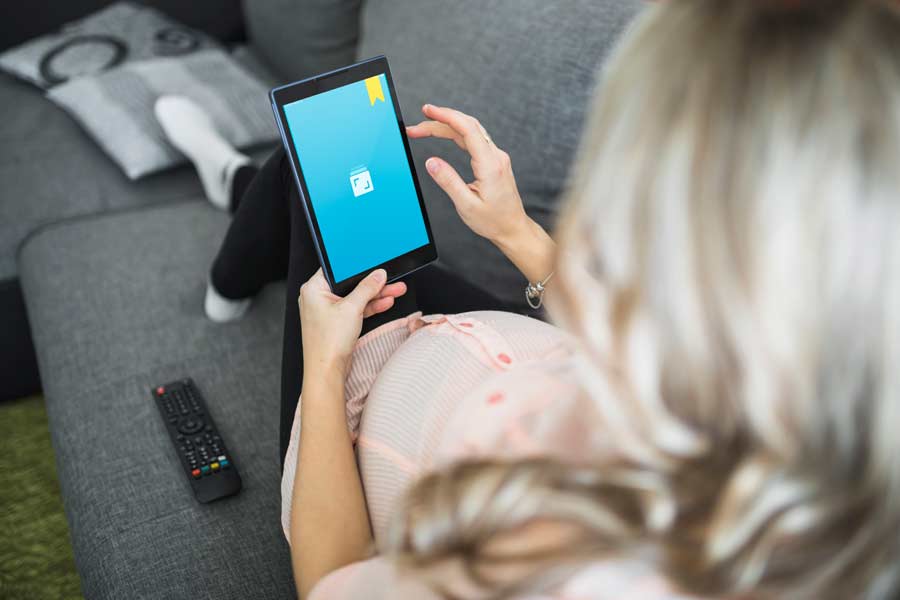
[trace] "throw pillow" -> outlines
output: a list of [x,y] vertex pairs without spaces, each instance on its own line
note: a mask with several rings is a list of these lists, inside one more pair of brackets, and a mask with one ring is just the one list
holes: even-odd
[[69,112],[132,180],[184,162],[186,158],[169,144],[154,115],[153,106],[160,95],[175,94],[190,98],[206,110],[225,139],[238,148],[274,141],[278,136],[265,86],[236,63],[233,58],[220,49],[195,52],[182,57],[162,58],[132,63],[92,76],[78,78],[52,88],[48,93],[49,98]]
[[198,50],[215,47],[217,43],[207,35],[175,22],[154,9],[121,1],[89,16],[64,26],[59,32],[42,36],[6,51],[0,57],[0,69],[45,89],[80,76],[95,74],[131,62],[166,56],[182,56]]

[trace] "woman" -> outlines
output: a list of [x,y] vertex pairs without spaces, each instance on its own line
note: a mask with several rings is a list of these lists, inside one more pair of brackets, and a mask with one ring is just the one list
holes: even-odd
[[[764,1],[680,0],[657,4],[643,15],[611,59],[597,97],[558,233],[560,248],[548,297],[552,318],[568,335],[532,319],[489,311],[427,320],[415,315],[372,331],[357,343],[364,316],[389,306],[401,292],[374,274],[346,299],[333,298],[318,273],[303,286],[300,301],[306,379],[287,468],[288,533],[299,594],[310,598],[547,597],[894,598],[900,593],[900,438],[894,430],[900,415],[900,123],[900,8],[891,0]],[[473,230],[495,241],[534,282],[553,246],[509,243],[532,228],[520,214],[509,162],[472,119],[443,109],[425,109],[431,121],[411,128],[410,135],[450,137],[471,153],[478,182],[466,186],[444,162],[431,160],[429,169]],[[358,432],[361,473],[351,445],[360,403],[367,402]],[[373,541],[383,553],[372,558]]]

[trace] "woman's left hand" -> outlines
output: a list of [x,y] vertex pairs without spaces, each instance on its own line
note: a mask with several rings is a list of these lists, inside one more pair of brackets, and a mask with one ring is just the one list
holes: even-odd
[[332,293],[320,268],[301,288],[298,300],[301,318],[304,372],[313,373],[314,369],[337,368],[345,375],[349,367],[353,349],[360,335],[364,318],[387,311],[394,305],[395,299],[405,294],[407,290],[406,284],[400,281],[386,286],[386,273],[382,268],[374,271],[361,281],[353,291],[343,298]]
[[433,137],[451,140],[470,155],[475,182],[466,183],[455,169],[443,159],[433,156],[426,161],[426,169],[438,185],[448,194],[462,220],[473,232],[501,246],[520,236],[522,231],[530,227],[530,220],[525,211],[516,183],[509,155],[495,145],[478,119],[454,109],[427,104],[423,106],[423,114],[430,119],[406,128],[409,137],[415,139]]

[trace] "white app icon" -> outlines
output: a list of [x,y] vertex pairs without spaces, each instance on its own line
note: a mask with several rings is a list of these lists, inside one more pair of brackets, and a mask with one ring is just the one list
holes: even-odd
[[351,172],[350,181],[354,196],[358,197],[371,192],[375,190],[373,185],[370,172],[365,167]]

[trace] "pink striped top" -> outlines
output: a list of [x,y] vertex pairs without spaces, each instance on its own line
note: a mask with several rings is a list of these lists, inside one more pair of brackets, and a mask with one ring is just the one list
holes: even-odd
[[[391,513],[406,489],[423,473],[462,459],[482,456],[516,458],[541,455],[573,460],[608,450],[597,413],[589,398],[579,392],[571,363],[572,345],[564,332],[546,323],[511,313],[482,311],[450,316],[439,315],[423,317],[420,312],[387,324],[359,339],[345,390],[348,426],[356,443],[360,469],[376,543],[385,535]],[[427,600],[438,597],[421,583],[396,573],[390,560],[382,556],[342,568],[319,582],[311,596],[314,600],[387,599]],[[575,575],[553,595],[540,598],[574,599],[631,598],[651,599],[674,598],[661,578],[639,562],[625,560],[594,565]],[[282,481],[282,524],[288,540],[292,492],[296,467],[300,412],[298,405]]]

